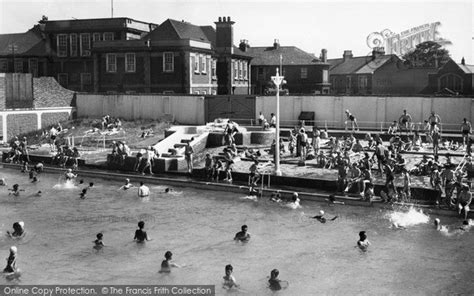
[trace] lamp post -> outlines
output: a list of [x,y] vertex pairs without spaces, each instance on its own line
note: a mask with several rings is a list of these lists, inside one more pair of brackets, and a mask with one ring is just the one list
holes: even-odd
[[275,155],[275,175],[279,176],[283,175],[280,169],[280,117],[279,94],[280,86],[283,81],[284,77],[279,75],[279,70],[280,69],[276,68],[276,75],[271,77],[272,80],[276,87],[276,134]]

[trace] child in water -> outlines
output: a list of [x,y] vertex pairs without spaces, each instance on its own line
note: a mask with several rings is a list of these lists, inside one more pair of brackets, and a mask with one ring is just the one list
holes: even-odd
[[358,247],[363,251],[367,251],[367,249],[370,244],[369,240],[367,238],[366,232],[364,231],[359,232],[359,234],[360,239],[357,243]]
[[18,221],[20,222],[15,222],[13,225],[13,229],[14,231],[10,233],[11,232],[7,231],[7,234],[11,236],[12,237],[19,237],[23,236],[25,232],[24,225],[25,225],[23,221]]
[[4,269],[3,272],[6,273],[12,273],[17,271],[16,263],[17,253],[17,247],[13,246],[10,249],[10,253],[8,258],[6,259],[7,261],[7,265]]
[[[323,210],[320,210],[320,215],[317,215],[311,218],[315,219],[319,220],[318,221],[322,223],[326,223],[327,221],[326,217],[324,217],[325,213]],[[339,216],[335,216],[332,218],[328,220],[333,221],[337,219],[338,217]]]
[[137,229],[135,233],[134,240],[138,243],[144,243],[146,239],[147,241],[151,240],[148,236],[146,232],[146,231],[142,230],[144,229],[145,223],[144,221],[139,221],[138,224],[139,229]]
[[171,262],[172,258],[172,254],[173,255],[171,251],[167,251],[165,254],[165,260],[163,260],[161,264],[161,268],[160,273],[170,273],[171,271],[171,267],[175,267],[180,268],[181,266],[173,262]]
[[125,181],[125,184],[118,189],[121,190],[127,190],[133,187],[134,186],[130,183],[130,179],[127,178]]
[[250,234],[246,231],[248,230],[248,226],[246,225],[242,225],[241,227],[241,231],[236,233],[234,240],[236,240],[242,242],[248,242],[250,239]]
[[238,286],[233,275],[233,269],[232,265],[229,264],[225,266],[225,276],[223,277],[224,281],[224,285],[222,286],[226,289],[229,289],[234,287],[238,287]]
[[273,269],[271,272],[269,281],[269,288],[274,291],[277,291],[287,287],[288,286],[288,282],[286,281],[282,281],[279,279],[278,278],[279,274],[279,270],[277,269]]
[[87,188],[82,189],[82,192],[80,193],[80,197],[81,199],[85,199],[86,197],[87,192]]
[[99,249],[100,249],[105,246],[102,240],[103,236],[103,234],[102,233],[98,233],[96,236],[96,240],[94,242],[94,246],[93,248],[98,250]]
[[23,189],[19,189],[19,185],[18,184],[14,184],[12,188],[13,189],[8,189],[13,192],[8,193],[10,194],[9,195],[13,194],[15,196],[19,196],[20,192],[20,191],[24,191]]

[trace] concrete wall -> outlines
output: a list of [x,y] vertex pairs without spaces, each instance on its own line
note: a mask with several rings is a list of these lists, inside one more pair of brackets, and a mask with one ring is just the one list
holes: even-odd
[[[343,128],[345,117],[344,110],[349,109],[357,119],[361,127],[379,128],[382,122],[387,129],[387,123],[398,120],[405,108],[411,114],[414,122],[422,122],[428,118],[432,110],[440,115],[443,125],[443,130],[452,130],[459,131],[460,122],[465,117],[472,122],[474,121],[474,106],[472,98],[434,97],[400,97],[352,96],[348,97],[342,96],[290,96],[280,96],[280,121],[282,125],[292,125],[296,124],[301,111],[315,112],[315,119],[318,126],[323,127],[326,121],[329,127]],[[259,112],[263,113],[268,120],[271,113],[276,111],[276,97],[257,97],[256,101],[255,118],[258,118]]]
[[205,124],[204,107],[204,97],[200,96],[175,96],[153,95],[107,95],[85,94],[77,94],[77,103],[78,117],[101,117],[108,114],[113,117],[118,117],[126,120],[145,119],[159,119],[165,117],[172,117],[181,124],[185,124],[198,125]]

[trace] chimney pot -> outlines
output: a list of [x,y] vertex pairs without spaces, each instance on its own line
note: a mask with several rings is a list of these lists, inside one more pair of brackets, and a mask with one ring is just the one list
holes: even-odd
[[327,63],[327,49],[322,49],[321,52],[321,59],[323,63]]
[[218,22],[222,22],[222,18],[220,16],[218,19]]
[[231,17],[229,15],[227,18],[228,22],[232,21],[231,20]]
[[465,65],[465,61],[464,57],[462,57],[461,62],[462,65]]

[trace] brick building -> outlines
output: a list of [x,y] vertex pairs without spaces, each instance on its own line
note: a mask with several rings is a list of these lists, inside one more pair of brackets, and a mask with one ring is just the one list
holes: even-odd
[[182,21],[168,19],[140,40],[116,41],[101,42],[93,47],[94,60],[99,64],[95,69],[95,75],[98,79],[94,83],[94,91],[105,92],[139,92],[197,94],[249,94],[249,62],[252,58],[233,44],[233,22],[230,17],[219,17],[215,29],[211,26],[198,26]]
[[441,67],[440,67],[436,73],[429,74],[429,93],[435,93],[456,94],[470,96],[474,95],[474,65],[469,65],[465,64],[464,57],[459,64],[451,59]]
[[368,95],[372,94],[383,95],[412,95],[421,93],[428,87],[428,74],[436,71],[436,68],[412,68],[405,66],[402,60],[398,56],[391,54],[386,56],[382,47],[378,49],[374,49],[371,55],[358,57],[353,57],[352,51],[348,50],[344,51],[343,57],[338,59],[328,59],[331,66],[329,72],[332,94],[357,95]]
[[271,93],[274,86],[270,78],[276,74],[276,68],[281,66],[281,73],[285,78],[286,84],[281,87],[291,93],[317,93],[328,94],[330,85],[328,79],[329,65],[327,62],[327,51],[323,48],[320,60],[313,55],[293,46],[280,46],[279,41],[275,39],[272,47],[250,47],[247,40],[242,40],[239,46],[241,50],[249,54],[253,57],[251,64],[251,81],[253,94],[267,94]]
[[0,72],[31,73],[34,77],[45,76],[51,76],[58,80],[61,85],[69,89],[80,91],[93,91],[93,81],[98,80],[94,75],[94,59],[90,51],[95,44],[103,41],[116,40],[130,40],[139,39],[154,29],[158,25],[139,21],[128,18],[114,18],[49,21],[45,17],[40,22],[27,32],[18,34],[0,34]]

